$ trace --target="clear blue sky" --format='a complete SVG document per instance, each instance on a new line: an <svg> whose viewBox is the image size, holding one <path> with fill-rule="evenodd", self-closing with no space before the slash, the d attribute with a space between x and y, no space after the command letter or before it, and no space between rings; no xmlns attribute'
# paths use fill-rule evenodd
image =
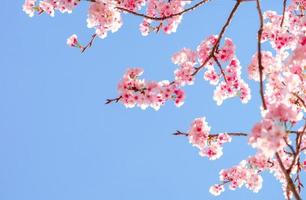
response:
<svg viewBox="0 0 306 200"><path fill-rule="evenodd" d="M269 173L264 173L263 189L257 194L243 188L234 192L228 189L219 197L212 196L208 191L210 185L218 182L218 173L223 168L229 168L255 152L247 143L247 138L234 138L233 142L225 145L223 158L215 161L210 161L197 155L198 151L189 144L186 138L171 136L175 130L188 130L191 120L205 115L214 132L233 131L249 131L254 123L260 119L259 106L258 85L247 79L245 75L247 65L256 48L257 15L254 2L244 3L239 10L231 26L226 33L237 44L237 54L242 64L244 75L252 90L252 101L245 106L237 99L228 100L219 108L212 99L214 88L199 75L195 85L191 87L186 87L187 97L184 106L178 109L170 102L158 112L153 110L127 109L121 105L104 105L104 99L117 96L116 86L128 66L141 66L145 69L144 78L157 80L172 79L175 65L171 63L171 55L184 47L196 48L199 43L210 34L217 34L235 1L231 0L215 0L192 13L185 16L176 33L171 35L153 34L147 37L142 37L138 29L141 18L125 15L123 27L116 34L111 34L104 40L97 40L92 48L83 54L66 46L66 38L75 32L82 41L87 41L92 33L86 26L86 9L88 5L85 1L70 15L57 13L55 18L43 15L39 17L29 18L21 11L22 1L12 0L2 0L0 11L0 19L2 27L0 34L0 161L0 200L171 200L222 199L226 200L239 199L266 200L283 198L280 185ZM281 9L281 0L264 0L263 9Z"/></svg>

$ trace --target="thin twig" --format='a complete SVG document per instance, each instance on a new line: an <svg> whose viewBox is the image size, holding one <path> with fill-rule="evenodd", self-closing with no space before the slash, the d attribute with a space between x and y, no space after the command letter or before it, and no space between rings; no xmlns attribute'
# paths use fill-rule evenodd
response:
<svg viewBox="0 0 306 200"><path fill-rule="evenodd" d="M306 109L306 104L304 100L297 94L296 93L292 93L302 104Z"/></svg>
<svg viewBox="0 0 306 200"><path fill-rule="evenodd" d="M260 87L260 93L263 106L264 110L268 109L267 108L264 96L263 79L263 70L264 68L262 64L261 44L261 43L263 28L263 16L259 0L256 0L257 5L257 9L259 18L260 26L258 32L257 46L258 54L258 65L259 69Z"/></svg>
<svg viewBox="0 0 306 200"><path fill-rule="evenodd" d="M286 8L287 0L283 0L283 5L282 18L280 26L281 28L283 25L285 16Z"/></svg>
<svg viewBox="0 0 306 200"><path fill-rule="evenodd" d="M106 99L106 103L104 104L109 104L113 102L118 103L119 101L122 97L123 96L119 96L119 97L112 99Z"/></svg>
<svg viewBox="0 0 306 200"><path fill-rule="evenodd" d="M219 68L221 72L221 74L222 74L225 81L227 84L227 79L223 69L220 62L219 61L216 57L217 56L213 56L213 58L217 64L217 65Z"/></svg>
<svg viewBox="0 0 306 200"><path fill-rule="evenodd" d="M296 141L295 147L296 145L296 151L295 151L293 160L288 170L289 174L290 173L293 167L296 163L297 159L299 159L300 154L301 150L301 146L303 135L304 134L298 134L297 136L296 134L296 139L295 143ZM306 125L305 123L302 133L304 133L306 129Z"/></svg>
<svg viewBox="0 0 306 200"><path fill-rule="evenodd" d="M290 145L285 137L283 138L286 144L290 149L293 155L297 154L296 153L292 145Z"/></svg>
<svg viewBox="0 0 306 200"><path fill-rule="evenodd" d="M231 136L248 136L248 135L247 133L239 132L232 132L228 133L225 133ZM190 134L183 132L182 132L178 130L174 133L173 134L173 135L182 136L187 136ZM209 134L209 137L219 137L217 136L221 134Z"/></svg>
<svg viewBox="0 0 306 200"><path fill-rule="evenodd" d="M203 5L209 1L210 0L203 0L199 2L188 8L181 11L177 13L172 14L167 16L159 17L150 16L148 15L136 12L123 7L114 7L117 9L121 11L129 13L134 15L137 16L152 20L157 21L161 21L174 17L182 15L185 13L189 12ZM87 1L92 2L94 3L98 1L94 0L84 0Z"/></svg>
<svg viewBox="0 0 306 200"><path fill-rule="evenodd" d="M172 14L167 16L159 17L148 16L148 15L140 13L133 11L130 10L122 7L116 7L116 9L126 12L127 12L136 16L142 17L148 19L156 21L161 21L174 17L183 15L183 14L193 10L203 5L209 1L210 0L203 0L190 7L177 13Z"/></svg>
<svg viewBox="0 0 306 200"><path fill-rule="evenodd" d="M296 200L302 200L295 187L295 185L292 180L289 173L288 172L285 168L281 159L278 153L276 153L276 158L279 164L282 171L285 176L288 188L290 189L293 194L293 196L294 196Z"/></svg>
<svg viewBox="0 0 306 200"><path fill-rule="evenodd" d="M233 17L242 1L243 0L237 0L237 1L230 13L230 14L222 28L219 34L216 42L212 49L210 54L209 55L202 64L202 65L196 68L194 73L192 74L193 76L197 74L207 63L209 60L215 56L215 52L218 48L221 40L227 28L230 24L230 23L233 18Z"/></svg>
<svg viewBox="0 0 306 200"><path fill-rule="evenodd" d="M81 49L81 53L83 53L86 49L91 47L93 43L93 42L97 36L97 34L93 34L90 41L89 42L86 46L79 48Z"/></svg>

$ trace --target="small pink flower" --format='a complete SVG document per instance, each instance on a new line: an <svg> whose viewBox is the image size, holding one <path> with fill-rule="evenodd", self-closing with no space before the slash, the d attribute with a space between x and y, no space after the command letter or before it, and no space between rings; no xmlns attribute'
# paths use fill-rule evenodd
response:
<svg viewBox="0 0 306 200"><path fill-rule="evenodd" d="M224 186L220 184L221 185L217 184L214 184L216 185L211 186L209 190L209 192L215 196L219 196L224 190Z"/></svg>
<svg viewBox="0 0 306 200"><path fill-rule="evenodd" d="M35 6L36 0L25 0L24 4L23 5L23 11L31 17L35 16L34 15L35 10Z"/></svg>
<svg viewBox="0 0 306 200"><path fill-rule="evenodd" d="M54 5L48 2L44 1L40 1L40 2L39 6L41 10L53 17L54 17L54 12L55 14L54 7L55 9Z"/></svg>
<svg viewBox="0 0 306 200"><path fill-rule="evenodd" d="M79 47L80 46L77 39L77 35L74 34L68 38L67 41L67 45L69 45L71 47Z"/></svg>

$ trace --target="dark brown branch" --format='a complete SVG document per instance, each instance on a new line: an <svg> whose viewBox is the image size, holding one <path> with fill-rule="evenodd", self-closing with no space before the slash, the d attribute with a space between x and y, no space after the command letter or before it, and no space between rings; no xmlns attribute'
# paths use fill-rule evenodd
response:
<svg viewBox="0 0 306 200"><path fill-rule="evenodd" d="M239 132L232 132L228 133L225 133L231 136L248 136L248 135L247 133ZM178 130L174 133L172 134L174 135L183 136L187 136L190 134L183 132L182 132ZM209 137L216 137L221 134L209 134Z"/></svg>
<svg viewBox="0 0 306 200"><path fill-rule="evenodd" d="M294 196L296 200L302 200L295 187L295 185L292 180L289 173L288 172L285 168L281 159L278 153L276 153L276 158L279 164L282 171L285 176L287 183L288 188L290 189L293 194L293 196Z"/></svg>
<svg viewBox="0 0 306 200"><path fill-rule="evenodd" d="M289 131L289 133L300 134L304 134L306 132L300 131Z"/></svg>
<svg viewBox="0 0 306 200"><path fill-rule="evenodd" d="M182 15L195 9L203 5L209 1L210 0L203 0L199 2L188 8L181 11L177 13L172 14L167 16L161 17L155 17L140 13L134 11L121 7L114 7L117 9L121 11L129 13L134 15L137 16L152 20L157 21L161 21L174 17ZM95 0L86 0L84 1L94 2L98 2Z"/></svg>
<svg viewBox="0 0 306 200"><path fill-rule="evenodd" d="M260 87L260 93L263 106L264 110L268 109L267 108L264 96L263 78L263 70L264 68L262 64L261 44L261 43L263 28L263 16L259 0L256 0L257 5L257 9L258 13L260 26L258 32L257 46L258 56L258 65L259 69Z"/></svg>
<svg viewBox="0 0 306 200"><path fill-rule="evenodd" d="M187 136L190 134L182 132L178 130L174 133L173 134L173 135L180 136Z"/></svg>
<svg viewBox="0 0 306 200"><path fill-rule="evenodd" d="M237 132L231 132L229 133L225 133L231 136L248 136L248 134L247 133ZM216 137L220 134L211 134L208 136L212 137Z"/></svg>
<svg viewBox="0 0 306 200"><path fill-rule="evenodd" d="M90 41L89 42L86 46L79 48L81 49L81 53L83 53L86 49L91 47L93 43L93 42L97 36L97 34L93 34Z"/></svg>
<svg viewBox="0 0 306 200"><path fill-rule="evenodd" d="M183 15L183 14L193 10L203 5L209 1L210 0L202 0L194 5L180 12L172 14L167 16L161 17L156 17L150 16L140 13L133 11L130 10L122 7L116 7L117 9L122 11L127 12L136 16L143 17L143 18L150 19L156 21L161 21L174 17Z"/></svg>
<svg viewBox="0 0 306 200"><path fill-rule="evenodd" d="M299 134L297 135L296 136L295 144L296 148L296 152L294 153L294 157L292 162L288 170L289 172L290 173L293 167L296 163L297 160L299 159L301 150L301 146L303 135L304 134ZM306 129L306 125L304 125L302 133L304 133Z"/></svg>
<svg viewBox="0 0 306 200"><path fill-rule="evenodd" d="M280 27L282 27L284 22L285 15L286 9L287 0L283 0L283 5L282 18L280 25Z"/></svg>
<svg viewBox="0 0 306 200"><path fill-rule="evenodd" d="M106 99L106 100L105 104L109 104L114 102L117 103L119 102L119 101L122 97L123 96L119 96L119 97L112 99Z"/></svg>
<svg viewBox="0 0 306 200"><path fill-rule="evenodd" d="M230 24L231 20L233 19L234 15L236 12L241 2L244 2L241 0L237 0L237 1L232 10L230 13L230 14L222 28L218 36L216 43L213 47L210 54L209 55L202 64L202 65L196 68L194 73L192 74L193 76L197 74L207 63L209 60L215 56L215 53L219 46L221 40L227 28Z"/></svg>
<svg viewBox="0 0 306 200"><path fill-rule="evenodd" d="M219 68L221 72L221 74L222 74L225 81L227 84L227 79L223 69L218 59L214 56L213 57L213 58L217 64L217 65Z"/></svg>
<svg viewBox="0 0 306 200"><path fill-rule="evenodd" d="M306 104L304 100L297 94L296 93L292 93L302 104L306 109Z"/></svg>
<svg viewBox="0 0 306 200"><path fill-rule="evenodd" d="M301 187L304 187L301 180L300 173L302 169L300 162L300 157L298 160L297 173L296 177L294 181L297 182L298 186L297 184L298 189L297 187L299 194L301 191Z"/></svg>
<svg viewBox="0 0 306 200"><path fill-rule="evenodd" d="M292 145L290 145L285 137L283 138L286 144L290 149L292 154L295 155L296 153Z"/></svg>

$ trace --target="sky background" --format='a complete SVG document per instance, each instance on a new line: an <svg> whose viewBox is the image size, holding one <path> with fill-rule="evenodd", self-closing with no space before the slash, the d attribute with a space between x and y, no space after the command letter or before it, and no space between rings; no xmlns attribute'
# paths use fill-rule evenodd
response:
<svg viewBox="0 0 306 200"><path fill-rule="evenodd" d="M242 65L243 76L252 89L252 100L247 104L241 104L238 98L225 101L222 106L217 106L212 98L214 87L202 79L203 72L197 77L196 85L185 87L187 97L185 103L181 108L176 108L170 101L157 112L152 109L142 110L138 108L127 109L121 104L104 105L105 99L117 96L116 87L127 67L140 66L145 69L143 77L149 80L173 80L173 72L177 66L171 63L171 55L184 47L195 49L202 40L208 36L219 32L235 2L234 0L215 0L191 13L185 15L176 33L169 35L162 33L142 37L138 29L141 18L128 15L123 15L124 25L120 30L104 39L97 39L92 48L82 54L76 49L69 48L66 44L66 39L75 32L81 41L88 41L94 30L87 29L86 22L88 3L83 1L70 15L57 13L55 18L44 15L29 18L22 10L22 0L2 0L0 10L0 22L2 26L0 34L0 161L0 200L172 200L221 199L228 200L237 199L260 200L283 199L282 191L279 184L271 174L264 173L263 189L257 194L243 188L233 192L226 187L226 191L219 197L212 196L208 191L209 187L218 181L219 170L238 164L242 160L255 153L254 149L247 145L247 138L233 138L232 142L224 145L224 154L219 160L211 161L198 155L198 150L190 145L186 138L170 135L176 130L187 131L193 119L205 116L213 132L236 131L249 132L255 122L260 119L258 85L245 76L247 67L256 48L256 33L258 26L255 2L243 3L225 35L232 38L237 47L237 55ZM281 11L282 0L264 0L262 6L263 10L272 9Z"/></svg>

